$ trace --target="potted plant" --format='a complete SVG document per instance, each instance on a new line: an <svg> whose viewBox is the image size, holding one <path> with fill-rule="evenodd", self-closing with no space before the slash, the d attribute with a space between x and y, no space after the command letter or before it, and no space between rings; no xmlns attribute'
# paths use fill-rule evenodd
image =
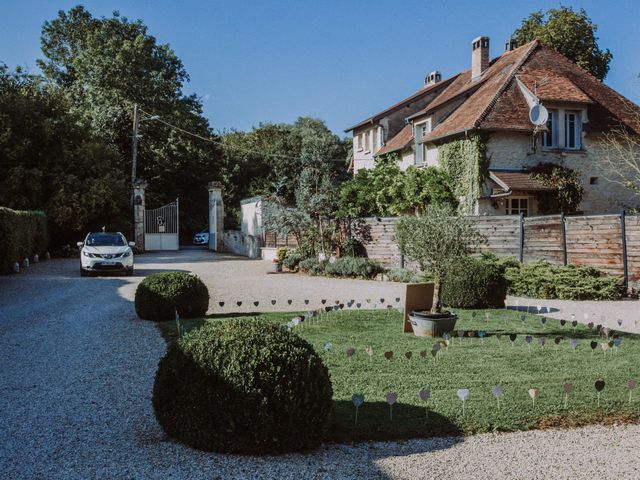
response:
<svg viewBox="0 0 640 480"><path fill-rule="evenodd" d="M276 258L273 259L274 266L275 268L275 272L282 272L283 270L283 262L287 255L288 251L288 249L284 247L283 247L276 249Z"/></svg>
<svg viewBox="0 0 640 480"><path fill-rule="evenodd" d="M430 273L434 280L434 290L431 311L412 311L409 316L414 333L419 336L439 336L454 329L457 317L453 312L443 311L440 296L441 285L444 280L449 263L454 259L468 255L473 248L486 240L475 228L468 217L461 216L450 208L432 205L428 207L422 215L401 217L396 226L396 236L400 252L409 259L416 262L423 273Z"/></svg>

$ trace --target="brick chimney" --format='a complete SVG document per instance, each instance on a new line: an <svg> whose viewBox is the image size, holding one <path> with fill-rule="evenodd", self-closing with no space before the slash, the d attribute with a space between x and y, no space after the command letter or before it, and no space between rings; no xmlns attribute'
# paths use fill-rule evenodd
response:
<svg viewBox="0 0 640 480"><path fill-rule="evenodd" d="M441 73L438 71L434 71L430 73L425 77L425 84L426 86L435 84L441 81Z"/></svg>
<svg viewBox="0 0 640 480"><path fill-rule="evenodd" d="M475 38L472 42L472 80L479 78L488 67L490 62L489 57L489 38L485 36Z"/></svg>
<svg viewBox="0 0 640 480"><path fill-rule="evenodd" d="M505 43L505 52L507 52L515 50L518 46L516 39L512 37L510 37Z"/></svg>

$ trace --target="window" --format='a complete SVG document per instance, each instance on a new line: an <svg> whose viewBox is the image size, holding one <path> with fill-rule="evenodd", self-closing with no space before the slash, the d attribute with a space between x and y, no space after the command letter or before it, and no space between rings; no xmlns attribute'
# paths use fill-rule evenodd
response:
<svg viewBox="0 0 640 480"><path fill-rule="evenodd" d="M357 147L358 151L361 151L363 148L363 134L361 133L357 135Z"/></svg>
<svg viewBox="0 0 640 480"><path fill-rule="evenodd" d="M597 185L598 183L598 177L590 177L590 185Z"/></svg>
<svg viewBox="0 0 640 480"><path fill-rule="evenodd" d="M372 132L373 140L372 152L376 152L378 148L378 136L377 134L378 132L376 127Z"/></svg>
<svg viewBox="0 0 640 480"><path fill-rule="evenodd" d="M371 133L372 132L368 131L364 133L364 135L365 143L364 148L366 152L370 152L371 150L371 142L370 144L371 138Z"/></svg>
<svg viewBox="0 0 640 480"><path fill-rule="evenodd" d="M524 216L528 216L529 210L528 197L508 197L506 203L507 215L517 215L524 214Z"/></svg>
<svg viewBox="0 0 640 480"><path fill-rule="evenodd" d="M581 148L581 125L580 112L574 111L565 111L565 149L572 149L576 150Z"/></svg>
<svg viewBox="0 0 640 480"><path fill-rule="evenodd" d="M415 165L422 165L425 161L425 147L422 143L422 139L430 130L430 118L427 121L414 125L414 137Z"/></svg>
<svg viewBox="0 0 640 480"><path fill-rule="evenodd" d="M558 112L555 110L548 110L549 116L546 125L547 130L543 133L542 144L544 148L558 148L558 131L557 118Z"/></svg>

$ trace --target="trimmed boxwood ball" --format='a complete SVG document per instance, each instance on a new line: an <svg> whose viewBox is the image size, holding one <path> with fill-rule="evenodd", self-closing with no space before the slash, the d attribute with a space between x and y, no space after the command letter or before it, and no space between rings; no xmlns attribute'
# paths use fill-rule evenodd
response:
<svg viewBox="0 0 640 480"><path fill-rule="evenodd" d="M173 320L177 309L180 316L186 318L191 318L205 315L209 304L209 293L207 287L197 276L184 272L162 272L150 275L144 279L137 288L135 296L135 307L137 315L142 319L158 321Z"/></svg>
<svg viewBox="0 0 640 480"><path fill-rule="evenodd" d="M250 454L300 451L316 447L320 444L328 424L332 405L332 387L328 371L320 358L308 342L278 325L261 322L256 319L238 319L207 324L189 333L170 346L165 357L160 361L153 390L153 405L156 417L168 436L195 448L207 451Z"/></svg>
<svg viewBox="0 0 640 480"><path fill-rule="evenodd" d="M446 275L442 287L441 296L442 304L452 308L504 308L507 291L507 282L502 268L494 263L472 257L464 257L452 261L447 269Z"/></svg>

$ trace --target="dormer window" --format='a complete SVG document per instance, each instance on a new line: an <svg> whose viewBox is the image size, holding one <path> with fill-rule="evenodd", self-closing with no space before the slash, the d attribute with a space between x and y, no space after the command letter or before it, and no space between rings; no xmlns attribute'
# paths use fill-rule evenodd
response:
<svg viewBox="0 0 640 480"><path fill-rule="evenodd" d="M580 112L578 111L565 111L565 149L579 150L581 147L581 132L582 130Z"/></svg>
<svg viewBox="0 0 640 480"><path fill-rule="evenodd" d="M422 165L425 161L425 148L422 143L422 139L425 135L431 131L431 118L429 118L423 122L414 125L414 141L415 163L417 165Z"/></svg>
<svg viewBox="0 0 640 480"><path fill-rule="evenodd" d="M566 110L562 108L548 110L549 116L546 126L546 130L542 136L542 148L547 149L581 150L582 146L581 140L582 126L582 112L578 110Z"/></svg>

